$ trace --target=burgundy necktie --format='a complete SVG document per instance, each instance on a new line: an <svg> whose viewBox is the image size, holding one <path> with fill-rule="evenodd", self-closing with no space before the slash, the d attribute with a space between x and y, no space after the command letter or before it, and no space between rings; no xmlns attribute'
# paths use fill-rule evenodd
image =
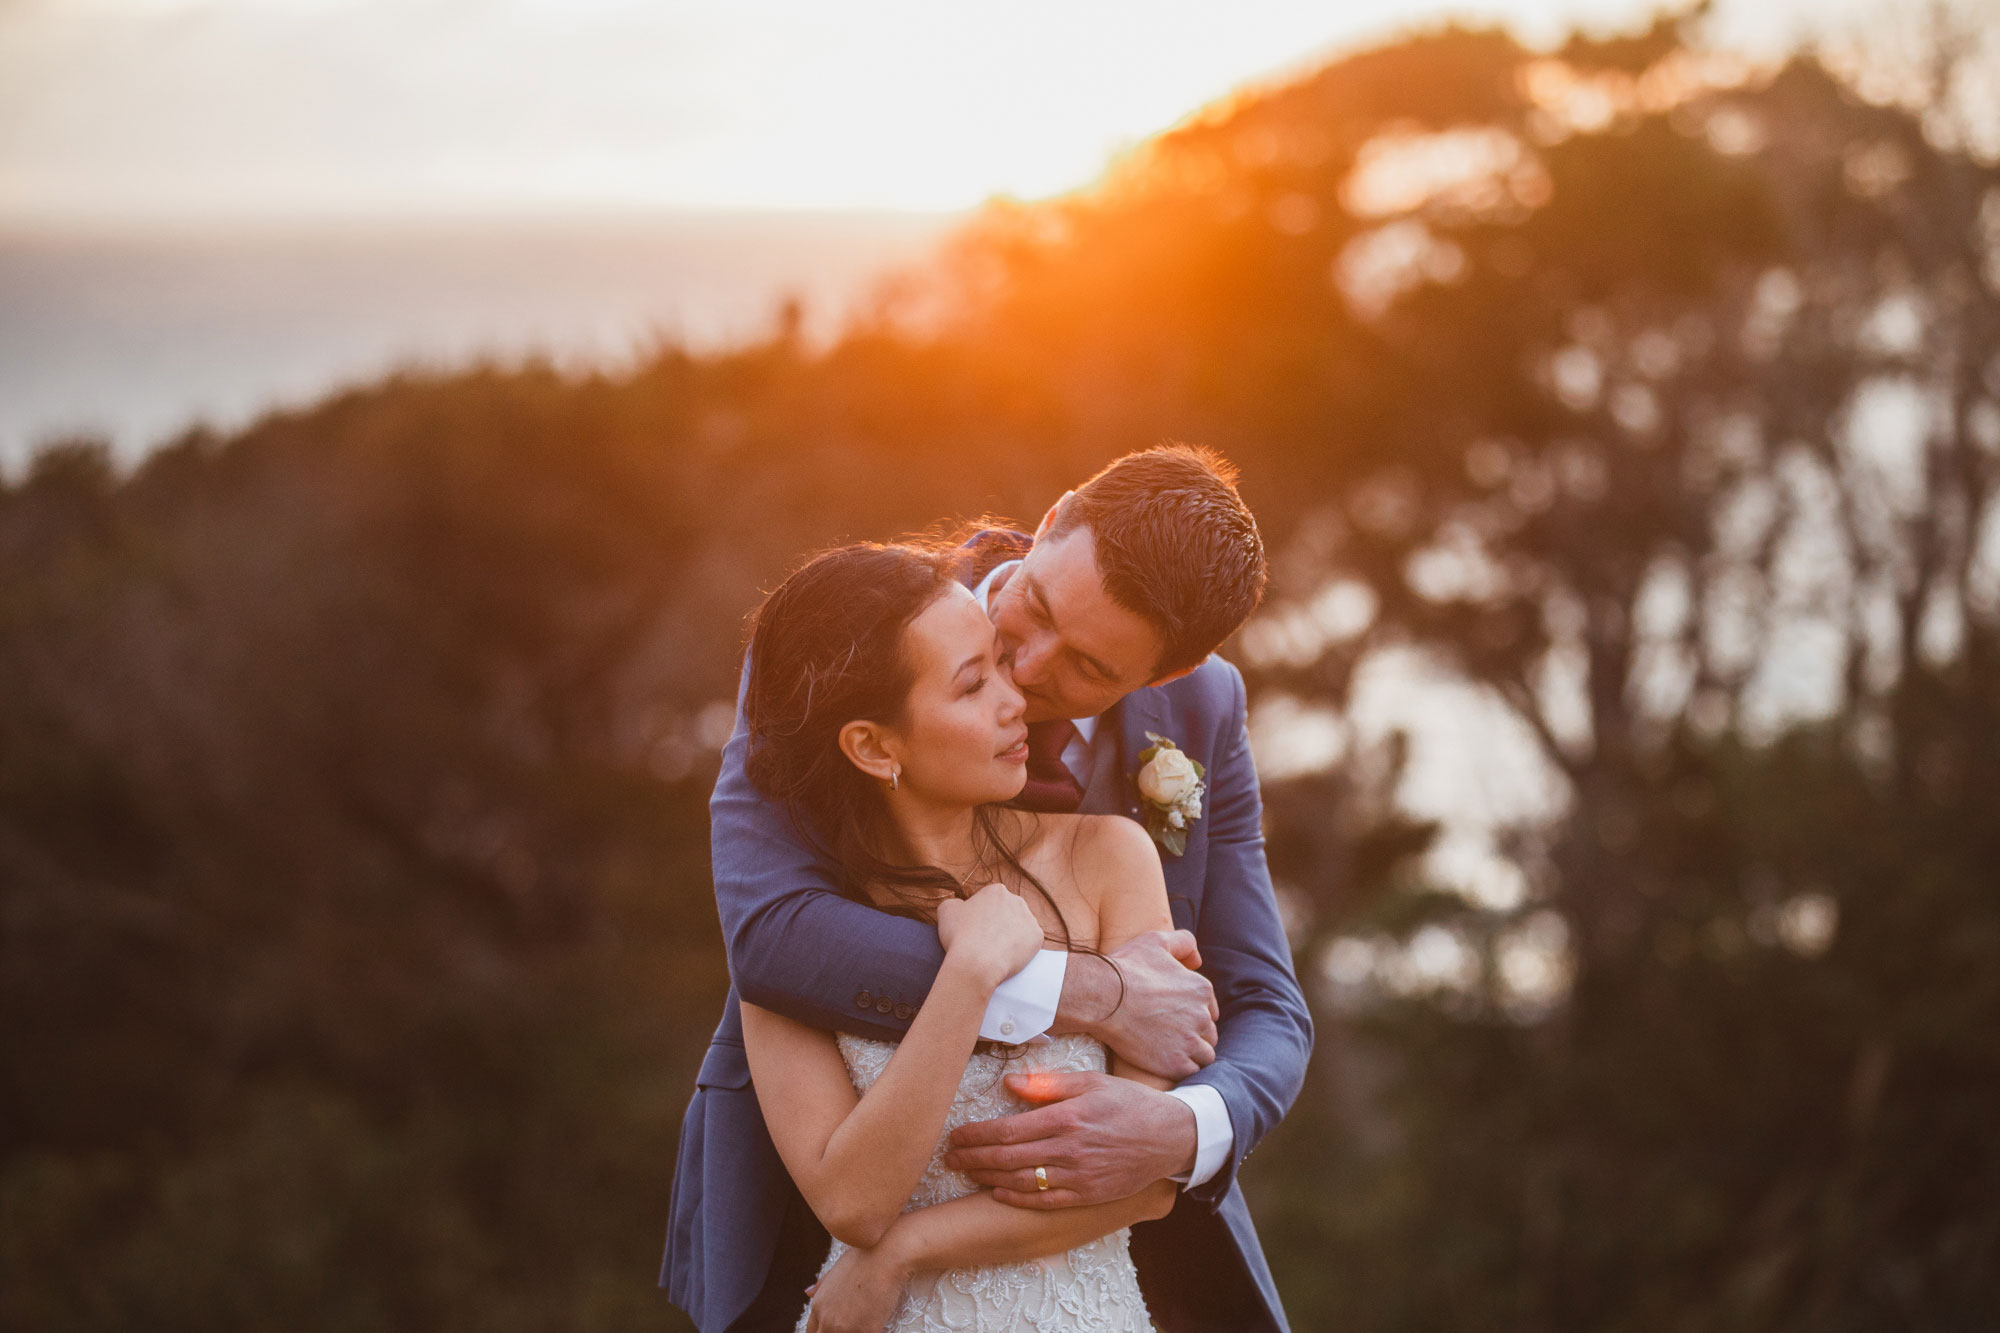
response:
<svg viewBox="0 0 2000 1333"><path fill-rule="evenodd" d="M1078 733L1074 723L1066 718L1028 725L1027 782L1014 804L1024 809L1040 812L1074 812L1081 803L1083 787L1062 761L1063 752Z"/></svg>

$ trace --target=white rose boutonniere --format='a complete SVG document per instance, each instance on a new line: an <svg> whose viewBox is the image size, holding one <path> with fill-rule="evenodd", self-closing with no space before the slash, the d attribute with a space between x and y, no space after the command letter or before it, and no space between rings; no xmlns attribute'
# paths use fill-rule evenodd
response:
<svg viewBox="0 0 2000 1333"><path fill-rule="evenodd" d="M1177 857L1184 854L1188 831L1194 821L1201 818L1205 768L1181 751L1174 741L1151 732L1145 733L1153 745L1139 755L1140 767L1134 778L1143 801L1144 825L1151 836L1166 852Z"/></svg>

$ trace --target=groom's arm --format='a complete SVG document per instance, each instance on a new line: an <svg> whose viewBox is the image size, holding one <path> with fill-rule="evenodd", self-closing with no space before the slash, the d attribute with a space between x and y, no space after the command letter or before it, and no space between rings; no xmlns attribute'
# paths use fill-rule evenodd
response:
<svg viewBox="0 0 2000 1333"><path fill-rule="evenodd" d="M1209 747L1209 828L1203 911L1195 925L1204 972L1212 982L1220 1012L1215 1061L1163 1094L1102 1075L1065 1075L1059 1088L1015 1087L1014 1091L1044 1107L954 1129L946 1162L1012 1205L1044 1208L1117 1199L1163 1177L1191 1179L1186 1193L1212 1207L1225 1196L1244 1157L1284 1115L1302 1084L1312 1039L1311 1020L1293 971L1264 856L1261 801L1248 745L1243 684L1235 667L1224 664L1230 691L1216 743ZM1066 1161L1070 1189L1039 1191L1031 1173L1035 1163Z"/></svg>
<svg viewBox="0 0 2000 1333"><path fill-rule="evenodd" d="M1244 1158L1285 1115L1302 1086L1312 1045L1311 1016L1294 971L1265 856L1261 795L1248 741L1245 691L1240 672L1230 665L1233 706L1207 775L1210 829L1202 914L1195 925L1205 972L1214 986L1220 1014L1216 1061L1180 1083L1180 1089L1213 1088L1227 1109L1232 1135L1229 1148L1214 1175L1188 1192L1213 1206L1227 1193Z"/></svg>
<svg viewBox="0 0 2000 1333"><path fill-rule="evenodd" d="M748 737L742 705L749 670L746 662L736 719L710 803L712 874L731 975L741 999L816 1027L899 1040L931 989L944 956L935 929L928 924L880 912L840 895L829 867L807 845L785 812L756 791L746 772ZM1040 996L1061 991L1061 955L1045 951L1028 969L1001 985L981 1027L982 1037L1019 1040L1047 1028L1054 1004L1042 1010Z"/></svg>

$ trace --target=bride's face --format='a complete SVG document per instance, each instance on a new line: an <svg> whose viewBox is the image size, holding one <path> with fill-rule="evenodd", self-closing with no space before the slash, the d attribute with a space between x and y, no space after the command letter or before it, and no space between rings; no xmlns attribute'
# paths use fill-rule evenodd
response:
<svg viewBox="0 0 2000 1333"><path fill-rule="evenodd" d="M912 797L948 807L1011 800L1025 784L1027 752L1023 697L998 664L998 642L993 624L968 591L954 584L908 625L904 646L913 667L913 683L900 725L884 729L883 744L900 761L899 789Z"/></svg>

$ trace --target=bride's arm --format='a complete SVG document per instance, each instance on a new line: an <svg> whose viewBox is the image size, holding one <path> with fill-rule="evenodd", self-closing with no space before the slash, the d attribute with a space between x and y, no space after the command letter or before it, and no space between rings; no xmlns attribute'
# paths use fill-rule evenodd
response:
<svg viewBox="0 0 2000 1333"><path fill-rule="evenodd" d="M1039 948L1043 937L1030 908L1004 886L992 885L965 901L950 900L940 906L939 931L946 942L945 965L897 1051L865 1095L856 1095L831 1034L750 1004L741 1005L746 1051L758 1103L782 1159L807 1202L831 1234L852 1245L872 1247L888 1232L926 1168L969 1058L988 999L996 986Z"/></svg>
<svg viewBox="0 0 2000 1333"><path fill-rule="evenodd" d="M1077 848L1079 888L1095 898L1099 925L1098 950L1107 956L1145 932L1174 930L1158 853L1150 836L1138 822L1114 815L1091 818ZM1175 1086L1173 1081L1151 1073L1122 1059L1114 1049L1109 1058L1110 1072L1162 1092Z"/></svg>
<svg viewBox="0 0 2000 1333"><path fill-rule="evenodd" d="M809 1291L814 1332L883 1329L894 1316L913 1274L1015 1263L1065 1251L1131 1224L1162 1216L1171 1207L1175 1186L1163 1180L1129 1199L1047 1213L1011 1208L983 1192L902 1215L876 1248L850 1248Z"/></svg>
<svg viewBox="0 0 2000 1333"><path fill-rule="evenodd" d="M849 1249L813 1290L812 1309L822 1328L880 1328L891 1318L913 1273L1022 1262L1064 1252L1131 1225L1167 1215L1180 1189L1173 1180L1155 1180L1130 1197L1098 1204L1046 1209L1019 1208L999 1202L987 1191L900 1215L874 1246ZM1100 944L1107 952L1145 930L1172 929L1163 876L1152 843L1141 827L1124 819L1090 819L1074 844L1076 884L1096 909ZM1169 1083L1112 1058L1113 1073L1160 1089Z"/></svg>
<svg viewBox="0 0 2000 1333"><path fill-rule="evenodd" d="M1048 1210L1027 1210L1000 1203L985 1191L901 1215L872 1253L874 1257L905 1277L914 1272L1016 1263L1067 1251L1134 1224L1164 1217L1171 1209L1179 1186L1162 1179L1129 1198L1096 1205Z"/></svg>
<svg viewBox="0 0 2000 1333"><path fill-rule="evenodd" d="M901 1215L866 1259L858 1256L856 1262L883 1265L882 1272L906 1277L910 1272L1019 1262L1065 1251L1131 1225L1167 1215L1180 1187L1163 1178L1125 1199L1087 1206L1032 1211L997 1202L987 1191ZM1100 947L1107 953L1144 931L1173 929L1157 854L1145 830L1130 820L1108 817L1091 820L1075 844L1077 883L1097 908ZM1173 1084L1111 1055L1112 1073L1163 1091Z"/></svg>

